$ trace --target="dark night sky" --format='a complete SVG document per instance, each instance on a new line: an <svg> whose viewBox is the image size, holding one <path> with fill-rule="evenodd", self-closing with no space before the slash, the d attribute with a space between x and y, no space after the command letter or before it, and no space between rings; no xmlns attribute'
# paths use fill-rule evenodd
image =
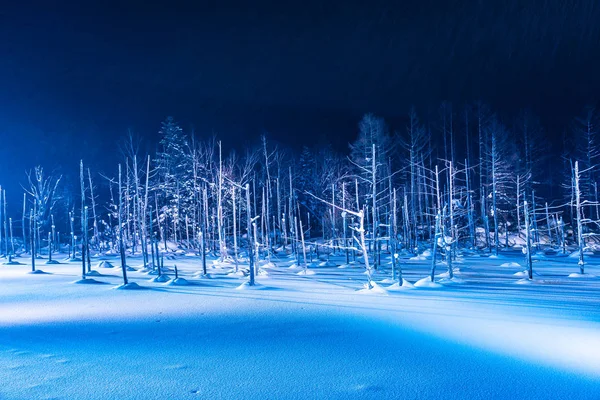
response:
<svg viewBox="0 0 600 400"><path fill-rule="evenodd" d="M129 2L91 6L92 2L12 5L0 10L0 169L0 181L7 181L6 172L20 176L25 169L42 162L49 168L62 165L63 170L75 168L81 156L98 169L109 169L118 156L111 154L115 140L129 129L154 140L161 120L172 114L186 129L193 124L200 135L216 132L223 141L240 145L266 130L276 140L294 146L312 141L332 141L340 150L355 136L357 123L362 113L372 111L385 117L395 129L403 129L403 117L412 104L425 111L445 100L459 103L482 99L501 112L511 113L529 105L551 131L558 132L588 102L596 102L600 87L600 4L596 1L472 1L427 0L415 2L230 2L197 2L192 6L171 1L162 6Z"/></svg>

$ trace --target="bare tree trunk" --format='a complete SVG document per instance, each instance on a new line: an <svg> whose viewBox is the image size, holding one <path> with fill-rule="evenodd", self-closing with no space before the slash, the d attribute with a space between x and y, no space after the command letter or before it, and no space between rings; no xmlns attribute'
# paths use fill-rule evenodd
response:
<svg viewBox="0 0 600 400"><path fill-rule="evenodd" d="M148 267L147 266L149 260L148 253L147 245L148 235L146 221L148 214L151 220L152 216L152 212L148 213L147 209L148 205L149 180L150 170L150 156L147 157L145 190L144 199L141 209L141 230L142 248L144 263L144 267ZM152 232L150 232L150 239L152 236Z"/></svg>
<svg viewBox="0 0 600 400"><path fill-rule="evenodd" d="M206 256L207 248L207 234L208 212L208 203L207 188L205 184L203 187L203 203L204 215L202 219L203 220L201 230L202 228L202 261L203 275L207 274Z"/></svg>
<svg viewBox="0 0 600 400"><path fill-rule="evenodd" d="M517 236L520 237L521 233L521 225L520 204L520 177L517 173L516 184L516 204L517 224Z"/></svg>
<svg viewBox="0 0 600 400"><path fill-rule="evenodd" d="M297 204L298 212L298 218L300 229L300 235L302 247L303 257L304 262L303 265L304 269L304 273L306 274L307 268L307 260L305 243L304 238L304 232L302 223L301 219L301 215L300 211L299 204Z"/></svg>
<svg viewBox="0 0 600 400"><path fill-rule="evenodd" d="M83 162L81 159L80 164L80 175L81 197L81 203L82 201L81 212L82 244L82 249L81 253L82 261L82 279L86 279L86 237L87 233L86 232L85 209L86 208L85 201L85 194L84 175L84 171Z"/></svg>
<svg viewBox="0 0 600 400"><path fill-rule="evenodd" d="M438 240L440 239L441 235L440 225L441 221L441 212L439 207L436 214L435 223L435 233L433 242L432 259L432 264L431 268L430 277L431 282L434 282L436 266L437 256Z"/></svg>
<svg viewBox="0 0 600 400"><path fill-rule="evenodd" d="M96 243L99 239L99 235L97 221L96 204L93 189L93 184L90 170L88 167L88 176L90 188L90 197L92 205L93 227L94 234L93 238Z"/></svg>
<svg viewBox="0 0 600 400"><path fill-rule="evenodd" d="M270 230L270 213L269 200L271 193L271 180L269 168L269 159L266 142L266 139L263 135L263 146L265 158L265 167L267 176L266 183L266 195L263 190L263 206L264 216L263 220L266 234L265 241L265 245L267 253L267 258L270 262L270 242L269 238Z"/></svg>
<svg viewBox="0 0 600 400"><path fill-rule="evenodd" d="M475 230L473 214L472 193L470 181L469 159L467 158L465 161L465 175L466 179L467 201L467 213L469 233L469 243L473 248L476 247Z"/></svg>
<svg viewBox="0 0 600 400"><path fill-rule="evenodd" d="M344 210L344 212L342 212L343 226L343 240L345 252L345 262L347 266L350 262L349 257L349 249L347 233L347 214ZM345 183L342 183L342 208L346 210L345 191Z"/></svg>
<svg viewBox="0 0 600 400"><path fill-rule="evenodd" d="M532 190L532 222L534 234L534 237L536 249L538 248L540 242L538 226L537 221L537 214L535 196L535 192L536 191Z"/></svg>
<svg viewBox="0 0 600 400"><path fill-rule="evenodd" d="M454 210L454 173L453 164L450 160L449 167L449 207L450 229L451 240L450 247L450 261L453 260L453 254L454 246L458 239L457 235L455 231ZM449 261L448 265L450 278L454 277L451 263Z"/></svg>
<svg viewBox="0 0 600 400"><path fill-rule="evenodd" d="M6 251L4 251L3 245L3 241L2 226L1 226L3 219L3 212L2 208L3 200L3 194L5 198L5 192L0 185L0 254L3 255L7 255L8 251L8 242L6 242Z"/></svg>
<svg viewBox="0 0 600 400"><path fill-rule="evenodd" d="M376 175L377 165L375 157L376 157L376 148L374 143L372 146L372 168L371 175L372 183L372 239L374 250L375 250L377 242L378 231L377 210L377 186ZM377 261L377 256L374 251L374 269L377 269L378 266Z"/></svg>
<svg viewBox="0 0 600 400"><path fill-rule="evenodd" d="M122 212L123 211L122 178L121 164L119 164L119 203L118 214L119 236L119 247L120 253L123 278L124 285L128 285L127 270L125 248L123 237L123 233Z"/></svg>
<svg viewBox="0 0 600 400"><path fill-rule="evenodd" d="M76 245L75 241L74 222L74 210L69 212L70 228L70 236L71 240L70 247L70 253L72 253L70 257L73 260L77 259L76 258Z"/></svg>
<svg viewBox="0 0 600 400"><path fill-rule="evenodd" d="M358 241L361 248L365 265L368 280L367 284L367 288L370 289L373 287L372 282L372 272L369 261L368 256L366 244L365 234L364 219L364 211L360 210L358 214L359 222L359 230L358 228L360 240Z"/></svg>
<svg viewBox="0 0 600 400"><path fill-rule="evenodd" d="M245 191L246 189L247 223L248 248L249 268L249 285L254 287L255 283L254 259L253 248L255 239L252 234L253 229L253 225L251 213L250 195L250 191L249 184L246 184ZM254 222L254 229L256 229L256 225Z"/></svg>
<svg viewBox="0 0 600 400"><path fill-rule="evenodd" d="M393 278L395 281L397 273L398 282L401 286L403 283L403 273L401 265L398 263L397 244L397 237L398 233L397 224L397 205L396 190L394 187L392 198L392 208L390 228L390 236L392 236L391 241L392 247L391 252L393 272Z"/></svg>
<svg viewBox="0 0 600 400"><path fill-rule="evenodd" d="M278 168L278 176L276 179L277 209L277 218L275 219L279 219L281 216L281 201L280 192L279 171L279 166ZM280 225L279 229L278 238L278 245L281 241L281 234L282 228ZM275 228L275 222L274 224L274 230ZM277 221L278 223L281 221Z"/></svg>
<svg viewBox="0 0 600 400"><path fill-rule="evenodd" d="M220 259L222 263L227 255L227 251L223 234L223 218L222 195L223 174L222 169L222 150L221 143L219 140L218 144L219 150L219 172L218 181L217 204L217 224L219 243L220 255Z"/></svg>
<svg viewBox="0 0 600 400"><path fill-rule="evenodd" d="M151 205L148 211L149 217L149 225L150 233L149 231L150 247L151 251L152 269L156 268L156 266L158 263L158 254L156 254L156 259L155 256L155 235L153 231L153 222L152 211L152 207Z"/></svg>
<svg viewBox="0 0 600 400"><path fill-rule="evenodd" d="M33 274L36 271L35 266L36 248L34 222L34 211L30 211L30 230L31 248L32 270Z"/></svg>
<svg viewBox="0 0 600 400"><path fill-rule="evenodd" d="M236 209L236 205L235 186L232 186L232 195L233 217L233 248L234 254L235 272L238 272L238 264L237 241L237 222Z"/></svg>
<svg viewBox="0 0 600 400"><path fill-rule="evenodd" d="M552 238L551 221L549 212L548 208L548 204L546 201L545 206L546 220L548 239L548 245L551 246L552 242Z"/></svg>
<svg viewBox="0 0 600 400"><path fill-rule="evenodd" d="M499 234L497 202L497 164L498 162L497 157L497 153L495 132L492 137L492 207L494 226L494 255L498 255L499 245Z"/></svg>
<svg viewBox="0 0 600 400"><path fill-rule="evenodd" d="M584 268L585 264L584 257L584 248L585 244L582 229L581 202L580 179L580 174L579 170L578 161L575 162L574 176L576 203L576 210L577 232L577 236L579 252L579 259L578 264L580 268L580 274L584 274Z"/></svg>
<svg viewBox="0 0 600 400"><path fill-rule="evenodd" d="M5 249L5 253L8 258L8 254L10 254L9 245L8 223L7 208L7 204L6 191L7 190L3 189L3 194L4 202L3 200L4 214L3 212L4 218L4 234L6 245Z"/></svg>
<svg viewBox="0 0 600 400"><path fill-rule="evenodd" d="M14 242L13 229L12 218L9 218L10 237L11 245L12 252L10 253L14 256L16 254L15 251Z"/></svg>
<svg viewBox="0 0 600 400"><path fill-rule="evenodd" d="M26 218L26 201L27 193L23 193L23 203L22 224L22 232L23 240L24 252L27 252L26 228L25 222Z"/></svg>
<svg viewBox="0 0 600 400"><path fill-rule="evenodd" d="M529 211L527 202L525 199L524 204L525 221L526 237L526 260L528 273L528 277L531 281L533 278L532 264L531 249L530 228L529 219Z"/></svg>

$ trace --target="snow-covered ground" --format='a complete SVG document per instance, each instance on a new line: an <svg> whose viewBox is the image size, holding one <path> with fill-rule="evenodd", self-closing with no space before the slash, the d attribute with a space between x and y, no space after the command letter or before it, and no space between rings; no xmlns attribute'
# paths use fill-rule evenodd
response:
<svg viewBox="0 0 600 400"><path fill-rule="evenodd" d="M406 285L391 287L389 264L375 272L376 290L361 291L367 278L360 264L338 268L344 257L331 257L330 262L310 267L307 275L289 258L276 258L257 278L258 288L239 287L247 278L234 273L231 265L210 264L208 277L198 277L200 258L191 255L165 260L166 267L176 266L189 285L151 282L153 276L132 270L128 276L141 290L114 290L122 281L120 268L95 268L101 275L91 277L101 284L74 284L80 277L80 263L36 264L48 274L28 274L29 265L0 266L0 399L507 399L600 399L600 278L567 276L578 270L576 257L536 256L534 281L521 284L524 256L513 252L492 259L475 255L459 260L454 282L444 277L445 265L438 266L440 286L434 287L409 287L429 273L430 262L427 257L401 257ZM587 273L600 276L600 257L588 257ZM142 264L139 258L128 259L130 267ZM117 256L103 258L119 266Z"/></svg>

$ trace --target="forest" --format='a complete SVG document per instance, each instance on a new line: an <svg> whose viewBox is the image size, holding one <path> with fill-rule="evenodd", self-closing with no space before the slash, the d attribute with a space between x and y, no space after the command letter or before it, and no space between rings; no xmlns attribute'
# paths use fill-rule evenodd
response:
<svg viewBox="0 0 600 400"><path fill-rule="evenodd" d="M143 269L160 275L165 256L188 253L200 256L199 272L207 274L207 254L229 263L253 285L260 261L271 262L271 258L291 254L306 275L320 258L343 254L345 265L361 263L366 270L366 289L372 288L371 274L382 265L382 254L391 256L392 280L402 286L404 277L398 254L418 257L425 252L431 259L430 283L434 282L436 265L442 262L453 279L453 261L462 252L478 252L496 256L503 250L522 247L528 272L527 280L533 279L532 255L539 251L554 251L564 254L574 246L578 253L579 274L585 274L585 251L593 249L600 219L597 180L599 148L597 137L597 114L588 106L569 128L560 159L549 160L549 143L538 119L526 111L507 123L481 103L459 110L444 102L434 122L422 122L414 109L409 110L406 128L392 133L382 117L366 113L358 124L358 136L344 155L327 148L304 147L299 153L273 145L265 134L254 147L225 155L217 136L205 137L184 131L171 116L160 124L161 139L155 154L140 154L139 140L130 135L124 138L120 147L122 158L111 175L95 173L81 160L79 167L79 187L77 191L61 189L61 177L46 173L41 165L27 173L28 183L24 188L22 216L8 216L5 191L0 234L1 251L11 265L29 253L34 271L37 257L47 258L47 263L57 263L54 253L65 252L69 261L80 261L82 281L92 274L91 255L118 254L124 267L129 256L141 255ZM561 177L547 177L548 163L560 163ZM98 185L107 188L108 198L98 195ZM124 284L128 284L127 268L123 268Z"/></svg>

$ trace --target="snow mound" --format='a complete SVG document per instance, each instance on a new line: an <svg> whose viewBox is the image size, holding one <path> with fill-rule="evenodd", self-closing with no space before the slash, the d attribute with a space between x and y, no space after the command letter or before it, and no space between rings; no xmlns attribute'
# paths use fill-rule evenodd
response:
<svg viewBox="0 0 600 400"><path fill-rule="evenodd" d="M513 274L513 276L518 277L528 277L529 275L528 270L522 270L524 271L520 271ZM533 275L539 275L534 270Z"/></svg>
<svg viewBox="0 0 600 400"><path fill-rule="evenodd" d="M567 257L571 258L579 258L579 250L576 250ZM593 252L589 251L584 251L584 256L593 256L594 254Z"/></svg>
<svg viewBox="0 0 600 400"><path fill-rule="evenodd" d="M94 279L90 278L85 278L72 282L75 284L105 284L105 282L98 281Z"/></svg>
<svg viewBox="0 0 600 400"><path fill-rule="evenodd" d="M53 265L60 264L60 262L56 260L49 260L44 263L48 265Z"/></svg>
<svg viewBox="0 0 600 400"><path fill-rule="evenodd" d="M365 284L363 289L358 290L358 293L367 294L369 294L388 295L388 294L387 290L380 286L375 282L371 281L371 288L367 287L370 285L367 283Z"/></svg>
<svg viewBox="0 0 600 400"><path fill-rule="evenodd" d="M150 275L158 275L158 268L154 269L155 268L151 268L146 272L144 272L145 274ZM163 267L161 268L160 269L162 274L165 274L173 271L171 268ZM128 272L130 270L137 271L134 269L129 269L131 267L128 267ZM139 271L137 272L143 272L141 271L137 270Z"/></svg>
<svg viewBox="0 0 600 400"><path fill-rule="evenodd" d="M13 261L4 262L3 265L24 265L23 263L16 261L13 260Z"/></svg>
<svg viewBox="0 0 600 400"><path fill-rule="evenodd" d="M257 272L256 276L261 276L265 277L269 276L269 275L268 271L265 270L261 267Z"/></svg>
<svg viewBox="0 0 600 400"><path fill-rule="evenodd" d="M115 290L137 290L144 289L136 283L132 282L128 283L119 285L113 288Z"/></svg>
<svg viewBox="0 0 600 400"><path fill-rule="evenodd" d="M414 256L409 258L410 261L423 261L427 260L427 257L420 255L416 256Z"/></svg>
<svg viewBox="0 0 600 400"><path fill-rule="evenodd" d="M337 264L334 263L330 261L325 261L318 264L319 267L337 267Z"/></svg>
<svg viewBox="0 0 600 400"><path fill-rule="evenodd" d="M226 260L222 262L219 260L214 260L211 267L214 268L229 268L232 266L232 262L228 260Z"/></svg>
<svg viewBox="0 0 600 400"><path fill-rule="evenodd" d="M522 266L519 263L515 262L507 262L502 264L501 263L500 267L506 267L513 268L511 267L519 268Z"/></svg>
<svg viewBox="0 0 600 400"><path fill-rule="evenodd" d="M295 263L291 264L288 268L289 269L294 269L301 268L300 266Z"/></svg>
<svg viewBox="0 0 600 400"><path fill-rule="evenodd" d="M165 284L172 286L186 286L191 284L189 281L184 278L179 278L171 280L170 280Z"/></svg>
<svg viewBox="0 0 600 400"><path fill-rule="evenodd" d="M438 274L437 274L434 276L441 278L445 278L449 277L449 275L448 271ZM454 266L453 271L454 274L459 273L461 272L459 268L455 267Z"/></svg>
<svg viewBox="0 0 600 400"><path fill-rule="evenodd" d="M254 285L250 285L250 283L249 282L245 282L237 287L236 286L236 290L263 290L267 288L266 286L259 284L255 282Z"/></svg>
<svg viewBox="0 0 600 400"><path fill-rule="evenodd" d="M531 279L527 278L523 278L515 282L516 284L525 285L534 284L534 281Z"/></svg>
<svg viewBox="0 0 600 400"><path fill-rule="evenodd" d="M402 285L401 285L397 282L386 288L386 290L391 291L400 291L414 288L414 285L407 281L408 280L403 279L402 281Z"/></svg>
<svg viewBox="0 0 600 400"><path fill-rule="evenodd" d="M150 280L152 282L164 283L169 281L170 279L168 276L163 274L155 277Z"/></svg>
<svg viewBox="0 0 600 400"><path fill-rule="evenodd" d="M100 268L114 268L114 265L108 261L101 261L98 265L97 267Z"/></svg>
<svg viewBox="0 0 600 400"><path fill-rule="evenodd" d="M303 270L297 273L296 275L315 275L316 273L315 271L308 269Z"/></svg>
<svg viewBox="0 0 600 400"><path fill-rule="evenodd" d="M598 277L594 275L587 273L582 274L580 273L572 273L568 275L569 278L582 279L595 279Z"/></svg>
<svg viewBox="0 0 600 400"><path fill-rule="evenodd" d="M436 282L432 282L430 277L426 277L421 279L414 284L414 287L423 288L441 288L444 286Z"/></svg>
<svg viewBox="0 0 600 400"><path fill-rule="evenodd" d="M102 276L102 274L95 270L91 270L93 271L86 272L86 276Z"/></svg>
<svg viewBox="0 0 600 400"><path fill-rule="evenodd" d="M44 270L37 269L36 270L27 272L29 274L49 274L43 271Z"/></svg>
<svg viewBox="0 0 600 400"><path fill-rule="evenodd" d="M441 284L446 285L450 285L463 284L467 283L464 280L457 277L452 277L454 278L443 278L438 281Z"/></svg>
<svg viewBox="0 0 600 400"><path fill-rule="evenodd" d="M238 272L232 272L227 274L228 277L244 277L248 275L248 274L246 271L242 270L238 270Z"/></svg>
<svg viewBox="0 0 600 400"><path fill-rule="evenodd" d="M276 265L272 262L265 262L267 263L263 263L259 264L261 268L276 268Z"/></svg>

